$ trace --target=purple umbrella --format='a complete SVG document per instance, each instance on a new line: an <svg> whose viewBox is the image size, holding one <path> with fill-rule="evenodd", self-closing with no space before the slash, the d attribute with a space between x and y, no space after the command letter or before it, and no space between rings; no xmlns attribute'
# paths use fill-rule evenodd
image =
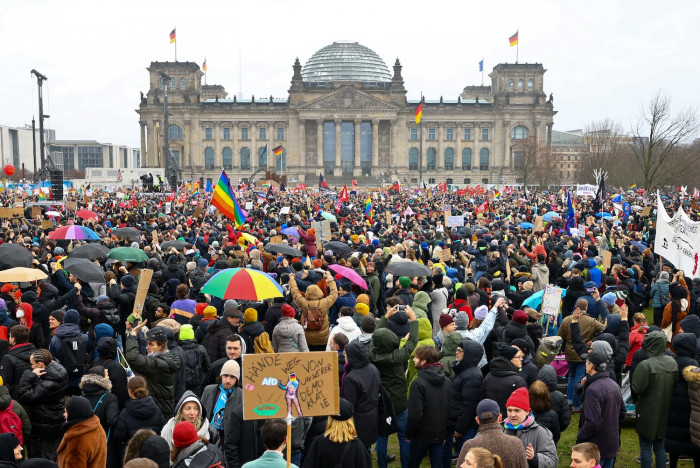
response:
<svg viewBox="0 0 700 468"><path fill-rule="evenodd" d="M294 237L299 238L300 236L296 227L287 227L289 228L282 229L281 232L283 234Z"/></svg>
<svg viewBox="0 0 700 468"><path fill-rule="evenodd" d="M345 278L364 289L369 290L366 281L354 270L350 268L345 267L341 265L333 264L327 266L329 269Z"/></svg>

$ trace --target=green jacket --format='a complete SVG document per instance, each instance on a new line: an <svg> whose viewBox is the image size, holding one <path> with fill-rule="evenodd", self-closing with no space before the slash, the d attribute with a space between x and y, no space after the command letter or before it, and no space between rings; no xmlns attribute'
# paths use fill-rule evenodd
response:
<svg viewBox="0 0 700 468"><path fill-rule="evenodd" d="M431 299L427 292L420 291L415 294L411 308L413 309L417 319L423 318L427 319L430 317L429 313L430 311L429 306Z"/></svg>
<svg viewBox="0 0 700 468"><path fill-rule="evenodd" d="M381 296L381 286L379 278L376 272L374 272L367 275L367 281L368 285L372 292L372 296L374 301L374 303L370 305L370 311L373 312L376 310L376 303Z"/></svg>
<svg viewBox="0 0 700 468"><path fill-rule="evenodd" d="M459 333L453 332L446 337L442 345L439 363L443 365L445 374L450 380L454 379L455 375L452 364L456 359L456 350L458 346L460 346L463 339Z"/></svg>
<svg viewBox="0 0 700 468"><path fill-rule="evenodd" d="M174 404L174 378L181 366L180 357L176 354L168 351L156 356L145 356L139 353L139 346L137 338L129 334L126 341L125 357L131 368L135 373L145 378L147 383L147 389L166 418L172 415Z"/></svg>
<svg viewBox="0 0 700 468"><path fill-rule="evenodd" d="M369 355L370 361L379 371L382 384L387 390L391 398L394 410L397 415L407 409L407 386L404 365L410 358L418 343L419 329L418 321L411 321L409 338L403 347L399 347L400 341L397 335L386 327L387 319L382 316L372 336Z"/></svg>
<svg viewBox="0 0 700 468"><path fill-rule="evenodd" d="M432 325L429 319L425 318L419 318L417 320L419 324L419 331L418 342L415 348L425 345L436 346L432 338ZM408 361L408 367L406 373L406 377L408 389L410 390L411 384L418 374L418 370L416 369L412 359L415 354L415 349L410 355ZM404 346L406 342L406 338L402 338L400 342L400 346ZM407 390L407 398L409 396Z"/></svg>
<svg viewBox="0 0 700 468"><path fill-rule="evenodd" d="M639 435L651 440L664 439L666 432L668 415L675 383L677 382L679 373L676 361L672 357L665 355L666 343L666 336L661 330L646 334L643 345L649 357L637 366L632 376L631 389L636 398L636 429Z"/></svg>

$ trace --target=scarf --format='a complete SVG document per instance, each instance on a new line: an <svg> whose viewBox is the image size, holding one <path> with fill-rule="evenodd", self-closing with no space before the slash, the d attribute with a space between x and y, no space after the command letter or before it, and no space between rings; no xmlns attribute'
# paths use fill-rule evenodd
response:
<svg viewBox="0 0 700 468"><path fill-rule="evenodd" d="M531 413L523 423L516 425L512 425L508 419L507 418L504 422L504 426L506 429L513 430L518 430L523 429L529 427L533 422L534 424L534 417Z"/></svg>
<svg viewBox="0 0 700 468"><path fill-rule="evenodd" d="M211 424L218 430L223 430L224 414L224 409L228 399L231 395L234 389L232 388L228 390L224 389L223 384L220 384L219 387L220 392L214 408Z"/></svg>

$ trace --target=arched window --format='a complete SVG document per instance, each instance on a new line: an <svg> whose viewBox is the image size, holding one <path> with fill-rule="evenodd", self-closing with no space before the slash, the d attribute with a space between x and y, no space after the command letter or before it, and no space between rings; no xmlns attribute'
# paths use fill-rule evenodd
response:
<svg viewBox="0 0 700 468"><path fill-rule="evenodd" d="M244 170L250 170L250 149L247 147L243 147L240 151L241 165L241 169Z"/></svg>
<svg viewBox="0 0 700 468"><path fill-rule="evenodd" d="M431 171L435 171L437 167L437 154L435 149L433 148L428 148L427 153L427 170Z"/></svg>
<svg viewBox="0 0 700 468"><path fill-rule="evenodd" d="M511 140L518 140L527 139L529 135L529 131L526 126L518 125L511 130Z"/></svg>
<svg viewBox="0 0 700 468"><path fill-rule="evenodd" d="M174 140L178 140L182 139L182 128L177 125L173 124L172 123L169 127L169 139Z"/></svg>
<svg viewBox="0 0 700 468"><path fill-rule="evenodd" d="M264 145L264 147L260 147L258 150L258 167L267 168L268 162L268 158L267 149Z"/></svg>
<svg viewBox="0 0 700 468"><path fill-rule="evenodd" d="M513 88L514 86L514 80L511 78L509 78L508 81L508 88Z"/></svg>
<svg viewBox="0 0 700 468"><path fill-rule="evenodd" d="M472 168L472 152L470 148L464 148L462 152L462 170L471 170Z"/></svg>
<svg viewBox="0 0 700 468"><path fill-rule="evenodd" d="M522 78L520 79L518 79L518 88L521 89L523 88L524 84L524 82Z"/></svg>
<svg viewBox="0 0 700 468"><path fill-rule="evenodd" d="M409 170L418 170L418 158L419 156L418 149L412 147L409 151Z"/></svg>
<svg viewBox="0 0 700 468"><path fill-rule="evenodd" d="M232 149L228 147L224 147L222 151L222 157L223 169L227 170L231 170L233 167L233 156Z"/></svg>
<svg viewBox="0 0 700 468"><path fill-rule="evenodd" d="M180 88L185 88L186 86L186 81L185 77L181 77L180 80Z"/></svg>
<svg viewBox="0 0 700 468"><path fill-rule="evenodd" d="M532 79L528 79L528 81L527 85L528 89L533 89L534 85L534 80Z"/></svg>
<svg viewBox="0 0 700 468"><path fill-rule="evenodd" d="M480 170L488 170L489 168L489 158L490 154L488 149L483 147L480 151Z"/></svg>
<svg viewBox="0 0 700 468"><path fill-rule="evenodd" d="M444 169L450 171L454 169L454 150L451 148L446 148L444 152Z"/></svg>
<svg viewBox="0 0 700 468"><path fill-rule="evenodd" d="M205 169L208 170L213 170L214 168L214 149L208 146L205 150Z"/></svg>

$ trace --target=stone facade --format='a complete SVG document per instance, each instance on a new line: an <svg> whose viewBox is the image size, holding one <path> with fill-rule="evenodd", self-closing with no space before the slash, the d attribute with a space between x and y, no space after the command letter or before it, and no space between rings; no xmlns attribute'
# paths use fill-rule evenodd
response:
<svg viewBox="0 0 700 468"><path fill-rule="evenodd" d="M227 99L224 87L217 85L202 86L200 66L191 62L152 62L149 68L150 88L138 108L143 153L149 167L164 166L163 87L159 73L164 72L173 79L168 92L170 148L180 163L183 179L204 177L216 180L223 167L233 180L250 177L257 166L267 165L257 157L267 144L267 164L286 176L290 183L316 183L320 172L333 184L356 179L361 184L369 185L396 180L418 183L418 152L422 142L423 179L429 183L514 184L518 178L517 163L518 143L532 137L540 144L550 144L554 114L552 98L547 99L543 83L544 69L541 64L498 64L490 74L492 86L466 87L456 100L424 100L422 125L415 124L415 111L418 101L407 101L401 66L397 58L391 80L378 82L350 81L304 81L301 66L297 58L287 99L253 97L249 100ZM275 158L271 149L283 146L283 155Z"/></svg>

